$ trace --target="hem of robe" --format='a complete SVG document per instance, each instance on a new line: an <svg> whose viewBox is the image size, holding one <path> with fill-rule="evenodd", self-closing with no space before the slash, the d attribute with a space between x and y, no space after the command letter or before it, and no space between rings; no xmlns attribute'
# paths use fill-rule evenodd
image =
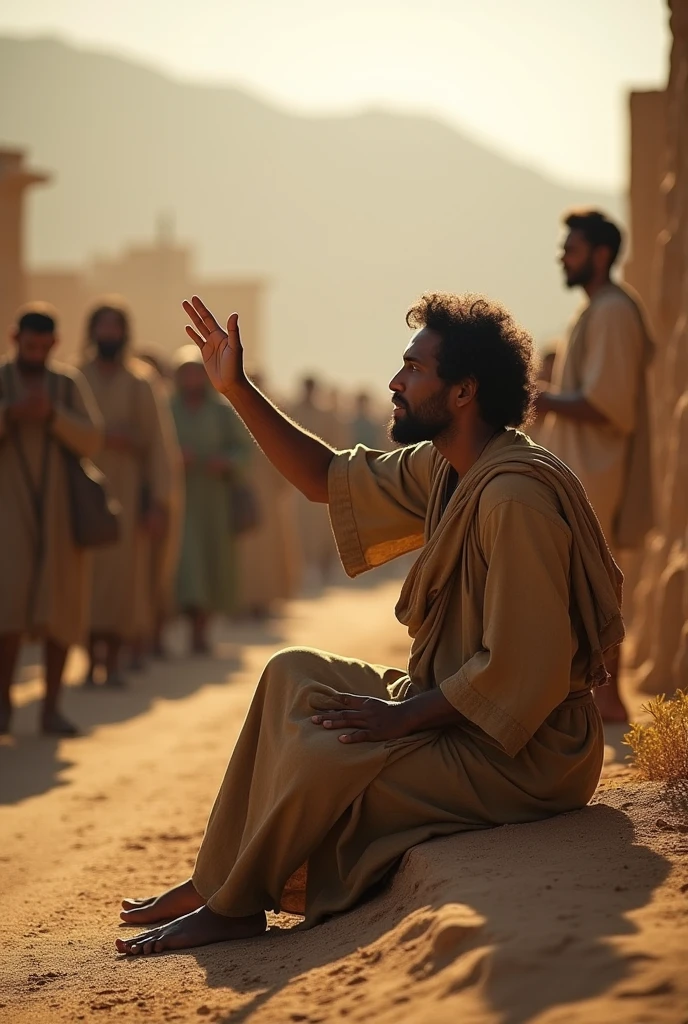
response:
<svg viewBox="0 0 688 1024"><path fill-rule="evenodd" d="M335 453L329 465L328 483L329 517L339 556L345 571L350 578L354 578L369 570L417 549L419 545L417 541L386 541L371 547L364 551L356 523L349 483L349 463L351 451Z"/></svg>
<svg viewBox="0 0 688 1024"><path fill-rule="evenodd" d="M463 668L454 676L439 683L439 689L453 707L489 736L496 740L509 757L515 757L531 738L529 732L506 712L472 687L465 675Z"/></svg>

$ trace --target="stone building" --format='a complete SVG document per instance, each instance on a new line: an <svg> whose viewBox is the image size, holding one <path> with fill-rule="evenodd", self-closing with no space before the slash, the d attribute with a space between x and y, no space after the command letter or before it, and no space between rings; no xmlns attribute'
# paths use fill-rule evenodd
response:
<svg viewBox="0 0 688 1024"><path fill-rule="evenodd" d="M635 585L629 601L635 664L640 676L641 689L648 693L671 692L678 686L688 687L688 3L684 0L669 0L673 40L666 92L636 93L631 98L631 220L632 256L628 271L629 280L643 295L653 319L658 348L653 370L653 417L655 450L657 527L649 539L641 560L629 579Z"/></svg>
<svg viewBox="0 0 688 1024"><path fill-rule="evenodd" d="M262 350L263 312L266 281L261 278L205 278L195 272L192 249L175 241L170 219L160 218L156 239L150 244L137 244L112 257L96 256L85 268L71 271L62 269L38 269L28 273L26 286L29 299L51 302L59 312L62 341L61 352L63 358L77 360L84 342L84 323L88 311L101 297L113 294L123 298L132 313L135 349L171 352L188 341L183 327L187 321L181 306L182 299L198 293L220 317L238 309L241 317L242 336L247 344L247 362L251 371L259 368Z"/></svg>
<svg viewBox="0 0 688 1024"><path fill-rule="evenodd" d="M7 349L9 331L17 308L28 299L27 284L23 250L24 202L26 190L32 185L48 181L48 176L28 169L24 164L25 154L20 150L0 148L0 355Z"/></svg>

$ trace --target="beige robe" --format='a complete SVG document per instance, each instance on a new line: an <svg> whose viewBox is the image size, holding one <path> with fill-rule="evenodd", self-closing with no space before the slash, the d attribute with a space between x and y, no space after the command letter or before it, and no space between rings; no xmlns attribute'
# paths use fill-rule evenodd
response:
<svg viewBox="0 0 688 1024"><path fill-rule="evenodd" d="M176 428L170 407L170 393L164 382L153 375L151 381L158 406L161 429L159 439L162 443L162 449L159 456L170 482L167 504L167 527L163 537L153 539L151 547L151 609L154 622L159 622L175 612L175 584L181 544L184 515L185 474L182 456L177 436Z"/></svg>
<svg viewBox="0 0 688 1024"><path fill-rule="evenodd" d="M629 290L611 283L596 293L574 324L566 351L557 358L553 376L554 388L566 393L579 393L609 420L603 425L579 422L550 412L539 436L540 441L570 467L581 480L609 543L615 551L641 546L653 520L647 376L653 348L639 300Z"/></svg>
<svg viewBox="0 0 688 1024"><path fill-rule="evenodd" d="M95 633L109 633L128 641L150 634L153 626L151 594L151 540L142 523L142 500L145 492L148 501L169 508L172 484L164 430L157 401L150 380L133 362L121 362L113 374L103 373L95 359L84 365L83 373L91 387L102 414L106 431L125 429L136 439L138 450L134 453L104 449L95 460L107 478L111 492L121 505L121 534L119 543L95 552L91 616L91 630Z"/></svg>
<svg viewBox="0 0 688 1024"><path fill-rule="evenodd" d="M508 431L492 442L443 508L450 467L429 443L384 454L360 448L334 456L330 471L330 511L342 561L351 576L426 544L404 588L397 611L414 640L407 672L306 649L287 650L275 656L265 668L210 818L193 877L194 885L214 911L234 917L278 907L305 914L307 925L350 906L396 864L408 848L431 837L503 824L532 821L583 806L595 790L603 760L603 729L589 688L604 679L603 651L621 641L620 576L580 485L565 466L517 432ZM460 724L387 741L345 745L309 719L318 706L341 707L340 693L354 693L396 700L436 687L463 716Z"/></svg>
<svg viewBox="0 0 688 1024"><path fill-rule="evenodd" d="M60 445L83 457L93 457L103 443L102 423L96 403L84 378L75 369L54 365L45 382L55 400L55 413L47 429L43 425L25 423L8 428L5 411L9 397L21 398L25 393L24 385L13 361L0 369L0 581L0 633L20 633L30 637L46 637L65 647L82 642L87 632L91 575L91 554L75 545L72 536L66 471ZM48 442L43 507L42 554L39 558L39 527L30 492L13 437L16 431L34 487L40 491L44 445Z"/></svg>
<svg viewBox="0 0 688 1024"><path fill-rule="evenodd" d="M254 444L245 472L247 482L254 490L259 508L260 520L256 527L239 536L237 543L239 562L239 607L243 612L269 608L274 602L286 600L295 596L300 586L302 562L301 547L296 521L296 491L278 472Z"/></svg>

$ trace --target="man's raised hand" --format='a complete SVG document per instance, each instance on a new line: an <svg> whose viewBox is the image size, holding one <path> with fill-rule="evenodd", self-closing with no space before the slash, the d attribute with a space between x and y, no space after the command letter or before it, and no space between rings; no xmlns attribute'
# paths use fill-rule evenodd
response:
<svg viewBox="0 0 688 1024"><path fill-rule="evenodd" d="M217 391L231 397L231 390L244 381L243 354L238 325L238 314L234 313L228 319L226 332L198 296L193 296L191 302L184 300L183 307L195 326L187 325L186 332L199 348L202 354L205 368L211 382Z"/></svg>

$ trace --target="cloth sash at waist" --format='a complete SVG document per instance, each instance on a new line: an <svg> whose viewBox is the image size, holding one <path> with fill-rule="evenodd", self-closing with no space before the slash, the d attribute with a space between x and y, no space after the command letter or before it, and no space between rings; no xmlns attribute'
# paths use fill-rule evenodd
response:
<svg viewBox="0 0 688 1024"><path fill-rule="evenodd" d="M571 691L567 696L553 711L557 711L585 705L594 702L593 692L591 688L587 688L581 690Z"/></svg>

